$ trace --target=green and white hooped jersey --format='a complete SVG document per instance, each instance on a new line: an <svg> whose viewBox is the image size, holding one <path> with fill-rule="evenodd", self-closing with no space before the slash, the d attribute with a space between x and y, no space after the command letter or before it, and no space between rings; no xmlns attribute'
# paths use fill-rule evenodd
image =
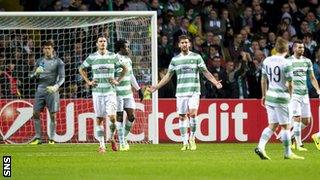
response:
<svg viewBox="0 0 320 180"><path fill-rule="evenodd" d="M189 52L186 56L181 53L173 58L172 59L169 66L168 71L170 73L176 72L177 78L177 80L176 97L189 96L196 95L200 95L200 83L199 72L203 72L207 69L205 64L202 58L199 54L193 52Z"/></svg>
<svg viewBox="0 0 320 180"><path fill-rule="evenodd" d="M267 57L263 62L262 67L262 75L266 78L268 79L268 89L266 93L266 104L272 106L287 105L290 101L290 96L287 85L286 84L287 81L292 81L293 75L292 66L292 62L289 60L281 56L274 55L274 56Z"/></svg>
<svg viewBox="0 0 320 180"><path fill-rule="evenodd" d="M94 53L89 55L86 59L82 64L81 66L82 68L86 68L90 67L92 68L93 78L97 82L97 86L92 88L92 92L93 94L102 95L115 94L116 92L114 86L110 84L109 79L110 78L114 78L115 70L117 68L119 68L120 64L117 57L115 53L111 52L107 52L106 54L102 55L97 52Z"/></svg>
<svg viewBox="0 0 320 180"><path fill-rule="evenodd" d="M127 67L128 71L120 82L115 88L116 88L117 97L125 98L129 98L133 97L131 82L131 77L133 73L132 67L132 63L131 59L127 56L122 56L124 55L117 54L120 64L122 64ZM122 68L121 67L116 69L116 73L115 75L116 77L120 77L122 70Z"/></svg>
<svg viewBox="0 0 320 180"><path fill-rule="evenodd" d="M303 56L299 59L295 58L297 57L291 56L288 58L291 62L292 60L293 72L293 85L294 83L293 90L293 98L297 98L308 97L307 78L308 74L309 76L312 71L313 73L313 66L311 60Z"/></svg>

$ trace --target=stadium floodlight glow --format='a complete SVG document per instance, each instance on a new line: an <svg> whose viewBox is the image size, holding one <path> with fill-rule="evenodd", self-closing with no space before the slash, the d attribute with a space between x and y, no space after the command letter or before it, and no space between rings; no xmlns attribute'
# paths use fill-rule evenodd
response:
<svg viewBox="0 0 320 180"><path fill-rule="evenodd" d="M63 134L66 130L66 114L70 113L66 107L71 103L74 103L74 111L75 115L93 112L91 101L87 88L79 76L77 69L79 65L89 54L96 51L96 43L97 37L102 35L107 36L108 42L108 50L114 51L114 42L119 39L124 39L129 42L132 53L133 70L138 82L142 87L147 89L151 85L155 85L158 79L157 54L157 13L153 11L114 11L112 12L0 12L0 35L1 55L5 60L6 64L14 64L15 77L19 80L22 100L29 101L34 98L34 94L35 82L31 80L28 76L33 67L34 60L40 57L42 53L41 42L48 40L53 40L55 44L55 53L66 63L66 81L60 90L62 106L57 118L57 134ZM136 125L133 126L132 135L143 132L145 136L142 141L158 144L158 92L152 93L151 100L146 100L142 103L137 101L137 118ZM5 130L9 129L13 122L6 121L6 124L0 121L0 134L6 134ZM72 138L69 142L77 142L78 137L85 138L83 134ZM79 117L75 116L75 131L80 130L77 127ZM87 129L93 128L94 122L88 122ZM32 131L33 127L22 127L24 131ZM7 140L13 142L15 134L13 133ZM3 95L10 102L15 98ZM17 129L17 134L23 135L22 129ZM88 142L94 142L94 138L87 138ZM43 127L47 123L42 121L47 118L41 118ZM32 123L26 123L26 126L31 126ZM85 117L81 116L81 121ZM14 117L10 121L15 121ZM18 140L19 143L24 140Z"/></svg>

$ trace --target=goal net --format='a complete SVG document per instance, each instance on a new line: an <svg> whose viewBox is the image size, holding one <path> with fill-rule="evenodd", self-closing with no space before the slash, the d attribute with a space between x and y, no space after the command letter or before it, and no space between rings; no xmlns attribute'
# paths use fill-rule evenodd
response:
<svg viewBox="0 0 320 180"><path fill-rule="evenodd" d="M95 123L95 118L92 101L91 90L78 73L78 68L88 55L96 51L96 39L102 35L108 38L108 51L114 51L114 43L120 39L125 39L130 43L131 55L133 66L133 71L140 86L145 92L145 101L139 102L137 91L133 90L136 101L136 119L128 138L130 142L157 143L157 130L156 115L157 103L157 95L152 96L146 90L151 84L155 84L157 79L156 54L157 33L156 28L156 12L61 12L57 13L53 12L31 13L15 12L11 13L0 13L0 108L0 143L29 143L35 136L35 132L32 117L32 110L37 82L31 75L37 59L42 56L42 43L51 39L55 45L55 54L65 62L65 82L60 88L60 110L57 115L55 142L90 143L97 142L94 131ZM45 142L48 138L49 116L46 110L41 114L42 137ZM106 137L108 134L108 124L106 124ZM88 69L89 77L92 75Z"/></svg>

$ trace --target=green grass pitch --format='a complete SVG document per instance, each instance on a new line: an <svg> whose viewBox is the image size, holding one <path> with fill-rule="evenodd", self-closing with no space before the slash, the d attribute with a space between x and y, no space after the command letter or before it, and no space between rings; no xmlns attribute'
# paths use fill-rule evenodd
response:
<svg viewBox="0 0 320 180"><path fill-rule="evenodd" d="M260 180L264 179L273 180L284 179L288 180L301 179L305 180L310 179L320 179L320 152L315 148L314 144L308 143L304 144L309 151L307 152L296 152L296 154L304 156L306 160L283 160L282 144L276 143L267 144L267 152L272 160L268 161L262 161L255 155L253 150L256 144L242 143L235 144L231 143L217 144L219 143L204 143L198 145L197 151L188 151L184 152L180 151L181 144L161 144L157 145L143 144L132 144L129 152L112 152L109 145L105 154L99 154L97 151L98 144L60 144L50 145L46 144L40 145L0 145L0 155L12 155L12 177L7 179L35 180L42 179L47 180L52 179L56 180L69 179L95 179L114 180L145 179L160 180L172 179L176 180L185 179L251 179Z"/></svg>

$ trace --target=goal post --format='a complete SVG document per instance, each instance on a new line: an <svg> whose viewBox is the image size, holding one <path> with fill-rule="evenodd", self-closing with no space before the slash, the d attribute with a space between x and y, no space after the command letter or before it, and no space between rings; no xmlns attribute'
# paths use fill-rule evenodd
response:
<svg viewBox="0 0 320 180"><path fill-rule="evenodd" d="M60 110L57 115L57 119L55 141L60 142L74 142L78 143L97 142L94 133L94 117L90 90L85 84L78 72L78 67L89 54L96 51L95 43L99 35L107 36L109 51L114 51L114 43L121 38L127 40L132 53L133 71L139 84L144 90L157 83L158 76L157 57L157 15L155 11L113 11L111 12L0 12L0 75L1 79L0 94L0 131L3 141L11 143L28 143L34 136L34 127L30 117L32 109L30 106L33 102L36 85L35 81L29 76L34 67L35 60L43 55L41 46L44 41L51 40L55 43L55 54L65 62L66 68L66 80L60 89ZM144 142L158 144L158 96L157 91L151 95L145 92L147 99L140 103L137 94L133 89L137 104L136 121L128 138L135 142ZM48 125L48 114L41 115L42 136L47 139ZM19 93L12 90L13 86ZM5 87L2 82L6 83Z"/></svg>

